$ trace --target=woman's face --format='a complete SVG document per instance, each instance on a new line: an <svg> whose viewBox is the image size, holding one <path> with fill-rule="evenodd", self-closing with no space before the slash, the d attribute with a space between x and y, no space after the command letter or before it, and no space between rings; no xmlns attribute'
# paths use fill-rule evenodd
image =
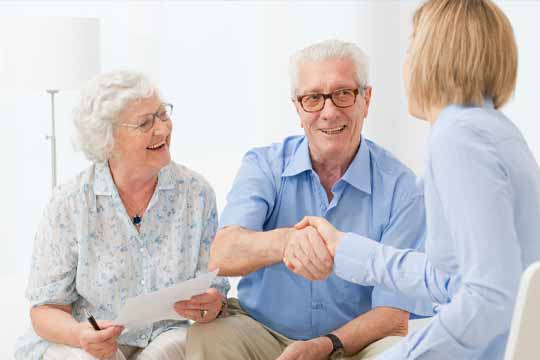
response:
<svg viewBox="0 0 540 360"><path fill-rule="evenodd" d="M169 149L172 126L171 119L164 121L156 116L153 127L144 132L141 128L118 126L115 130L115 145L113 151L113 158L118 162L130 168L134 168L138 171L153 173L157 173L160 169L169 164L171 160ZM119 115L118 124L124 124L141 125L150 118L151 120L151 114L164 111L161 100L156 96L149 98L131 101Z"/></svg>

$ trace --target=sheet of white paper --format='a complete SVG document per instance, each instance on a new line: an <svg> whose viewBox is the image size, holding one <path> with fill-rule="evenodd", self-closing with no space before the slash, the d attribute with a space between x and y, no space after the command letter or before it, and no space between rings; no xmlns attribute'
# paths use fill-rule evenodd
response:
<svg viewBox="0 0 540 360"><path fill-rule="evenodd" d="M217 275L219 269L212 272L204 274L196 278L179 283L171 287L166 288L150 293L128 299L124 306L123 306L114 322L131 329L143 327L161 320L184 320L184 318L177 314L173 307L175 302L189 299L193 296L205 292L210 286Z"/></svg>

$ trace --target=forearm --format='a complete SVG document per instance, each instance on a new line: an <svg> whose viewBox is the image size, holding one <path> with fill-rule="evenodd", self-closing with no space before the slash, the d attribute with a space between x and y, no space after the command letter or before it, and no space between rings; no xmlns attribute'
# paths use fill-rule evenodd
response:
<svg viewBox="0 0 540 360"><path fill-rule="evenodd" d="M450 301L450 296L447 288L451 280L450 275L432 266L425 253L411 250L399 249L385 245L356 234L348 233L340 239L335 258L335 272L339 277L357 284L369 286L383 286L390 290L418 300L440 303L446 303Z"/></svg>
<svg viewBox="0 0 540 360"><path fill-rule="evenodd" d="M283 261L283 253L288 234L291 229L287 228L282 228L264 232L251 231L237 226L224 228L218 232L212 245L210 253L209 270L220 269L219 275L224 276L243 276L257 270L262 267L271 265Z"/></svg>
<svg viewBox="0 0 540 360"><path fill-rule="evenodd" d="M349 322L342 327L333 332L342 342L347 355L355 354L372 343L388 336L406 336L408 331L408 325L409 313L403 310L389 307L378 307Z"/></svg>
<svg viewBox="0 0 540 360"><path fill-rule="evenodd" d="M44 339L55 343L68 345L74 347L80 347L79 338L79 323L71 314L71 306L67 305L42 305L31 309L30 314L32 325L37 335Z"/></svg>

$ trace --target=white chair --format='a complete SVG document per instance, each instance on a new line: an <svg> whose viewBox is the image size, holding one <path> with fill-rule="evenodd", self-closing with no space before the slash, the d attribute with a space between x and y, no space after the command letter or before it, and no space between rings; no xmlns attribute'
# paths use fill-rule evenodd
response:
<svg viewBox="0 0 540 360"><path fill-rule="evenodd" d="M540 359L540 339L539 335L540 325L540 261L530 265L525 271L522 276L513 316L511 328L506 349L505 360L536 360Z"/></svg>

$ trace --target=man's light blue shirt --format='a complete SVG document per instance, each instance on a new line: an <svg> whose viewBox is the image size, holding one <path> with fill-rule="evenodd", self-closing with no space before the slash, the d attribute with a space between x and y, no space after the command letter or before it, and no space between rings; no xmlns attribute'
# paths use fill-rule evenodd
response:
<svg viewBox="0 0 540 360"><path fill-rule="evenodd" d="M364 138L354 159L343 176L332 188L333 198L330 203L317 174L312 168L307 139L303 135L285 138L283 143L251 150L245 156L221 217L220 228L235 225L255 231L264 231L293 226L306 215L325 217L338 228L356 233L399 248L422 248L425 230L425 213L422 189L417 186L415 175L390 154L372 142ZM363 286L350 283L333 274L325 281L310 281L293 273L282 262L258 270L242 278L238 287L239 300L242 307L254 318L266 326L292 339L308 339L329 333L375 307L386 306L399 308L421 315L430 315L432 311L431 303L411 300L380 287Z"/></svg>
<svg viewBox="0 0 540 360"><path fill-rule="evenodd" d="M386 360L407 359L469 359L498 360L503 358L515 300L522 271L533 262L540 260L540 170L522 135L512 123L487 100L484 107L449 106L440 114L431 132L425 178L425 190L427 225L426 254L396 249L351 233L345 236L338 247L335 260L335 271L338 275L355 283L367 285L381 285L409 296L439 303L437 314L429 326L408 336L397 345L377 358Z"/></svg>

